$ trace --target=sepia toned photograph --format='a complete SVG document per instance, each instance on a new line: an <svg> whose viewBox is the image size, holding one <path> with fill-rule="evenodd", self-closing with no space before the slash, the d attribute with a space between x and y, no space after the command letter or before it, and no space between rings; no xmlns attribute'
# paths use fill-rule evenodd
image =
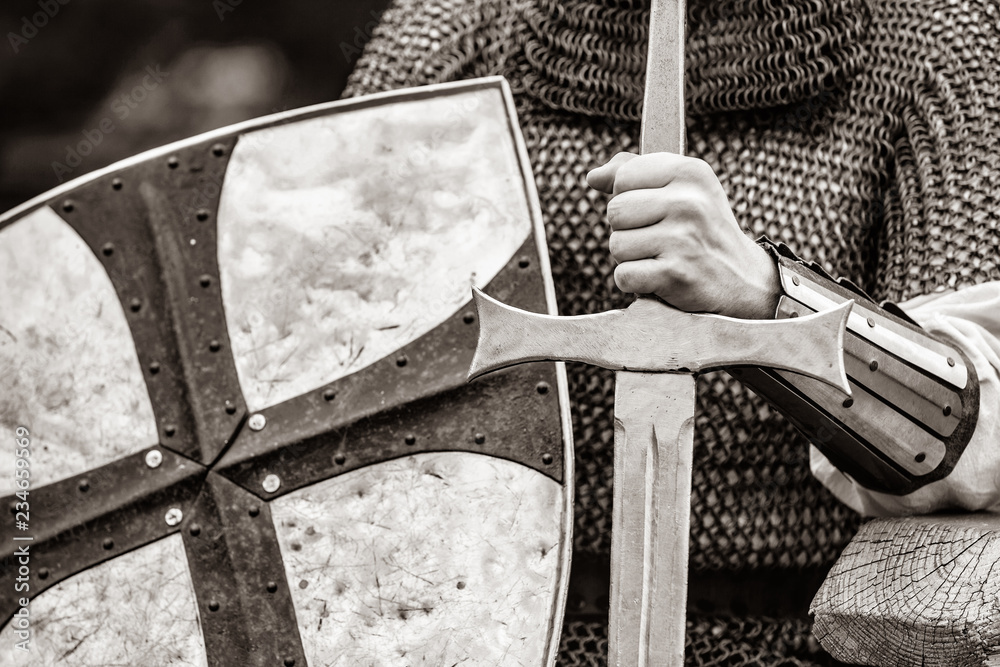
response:
<svg viewBox="0 0 1000 667"><path fill-rule="evenodd" d="M1000 6L991 0L377 0L271 3L231 0L8 0L0 16L0 508L0 664L15 667L373 667L990 666L1000 657L1000 265Z"/></svg>

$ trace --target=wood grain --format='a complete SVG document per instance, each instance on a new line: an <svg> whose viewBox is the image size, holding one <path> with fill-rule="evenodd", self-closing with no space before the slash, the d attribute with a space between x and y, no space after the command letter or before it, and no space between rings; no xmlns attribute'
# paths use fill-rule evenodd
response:
<svg viewBox="0 0 1000 667"><path fill-rule="evenodd" d="M874 520L864 525L841 556L813 601L811 612L815 618L813 632L824 648L840 661L884 667L931 665L979 666L1000 664L1000 578L997 574L1000 561L1000 516L993 513L955 516L933 516Z"/></svg>

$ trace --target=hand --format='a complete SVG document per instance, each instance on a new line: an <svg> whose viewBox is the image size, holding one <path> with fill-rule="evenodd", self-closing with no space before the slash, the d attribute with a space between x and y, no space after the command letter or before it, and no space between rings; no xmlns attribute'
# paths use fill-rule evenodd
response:
<svg viewBox="0 0 1000 667"><path fill-rule="evenodd" d="M612 230L608 247L616 261L615 282L622 291L640 294L654 294L675 307L690 312L706 312L747 319L765 319L774 317L781 290L777 269L769 254L744 234L731 211L727 196L711 167L703 161L669 153L656 153L639 156L631 153L619 153L606 164L590 172L587 177L589 186L613 195L607 213Z"/></svg>

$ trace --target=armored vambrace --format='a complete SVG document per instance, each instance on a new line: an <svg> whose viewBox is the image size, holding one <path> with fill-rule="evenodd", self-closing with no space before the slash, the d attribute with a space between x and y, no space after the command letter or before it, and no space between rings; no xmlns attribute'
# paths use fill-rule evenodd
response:
<svg viewBox="0 0 1000 667"><path fill-rule="evenodd" d="M761 243L776 258L783 290L776 315L779 319L809 314L848 300L854 300L844 341L845 364L852 392L850 399L819 382L793 373L752 368L734 370L734 374L782 412L833 464L868 489L905 496L928 483L944 478L952 471L972 436L979 412L979 386L975 368L962 351L932 338L892 303L878 304L848 280L834 280L817 265L799 260L786 246L761 239Z"/></svg>

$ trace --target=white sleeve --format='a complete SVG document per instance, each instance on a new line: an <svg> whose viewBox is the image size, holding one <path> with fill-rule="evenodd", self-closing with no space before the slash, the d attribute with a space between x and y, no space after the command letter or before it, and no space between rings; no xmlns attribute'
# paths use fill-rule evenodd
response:
<svg viewBox="0 0 1000 667"><path fill-rule="evenodd" d="M809 447L812 473L841 501L866 516L921 514L950 509L1000 511L1000 281L982 284L956 291L920 297L898 305L927 331L962 349L974 364L980 383L980 404L978 421L971 439L953 471L945 478L928 484L908 495L898 496L868 490L839 470L813 446Z"/></svg>

